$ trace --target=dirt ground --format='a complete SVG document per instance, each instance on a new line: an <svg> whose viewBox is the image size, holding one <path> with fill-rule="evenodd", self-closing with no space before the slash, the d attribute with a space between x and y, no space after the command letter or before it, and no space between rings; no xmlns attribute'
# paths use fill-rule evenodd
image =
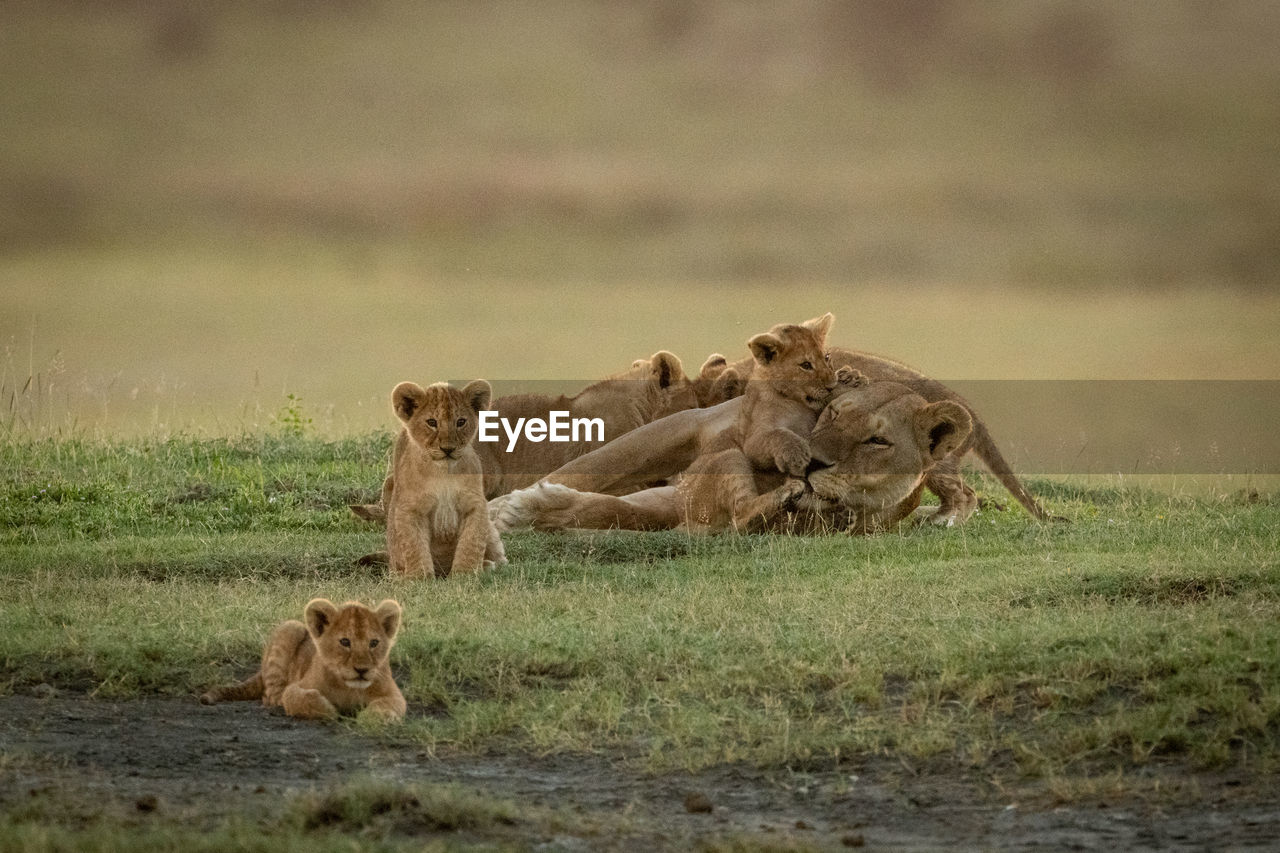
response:
<svg viewBox="0 0 1280 853"><path fill-rule="evenodd" d="M134 814L144 811L195 826L211 826L233 814L252 819L277 814L291 793L336 785L355 775L402 782L455 783L494 797L595 816L624 816L627 829L612 837L559 835L527 838L531 849L688 849L701 841L746 835L781 844L800 843L822 849L931 849L958 844L961 848L1087 850L1280 849L1280 793L1265 791L1249 778L1203 777L1194 807L1154 804L1148 797L1055 807L1042 798L1019 799L951 774L915 774L890 766L801 774L728 767L693 775L649 776L599 756L537 758L522 755L434 757L413 744L367 738L344 727L298 722L249 702L204 707L194 699L157 698L115 702L61 693L43 696L0 696L0 813L11 813L33 796L52 795L67 803L68 814Z"/></svg>

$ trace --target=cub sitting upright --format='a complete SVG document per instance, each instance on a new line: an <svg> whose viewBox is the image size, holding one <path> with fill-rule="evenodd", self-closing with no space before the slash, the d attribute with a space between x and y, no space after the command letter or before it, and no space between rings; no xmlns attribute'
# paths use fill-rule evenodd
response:
<svg viewBox="0 0 1280 853"><path fill-rule="evenodd" d="M424 389L411 381L398 384L392 393L393 409L404 425L397 439L382 498L387 515L387 542L391 572L405 579L478 572L489 562L497 566L506 562L503 545L488 516L481 464L473 444L477 431L478 413L488 407L492 390L485 380L474 380L460 390L439 382Z"/></svg>
<svg viewBox="0 0 1280 853"><path fill-rule="evenodd" d="M397 602L388 598L372 609L358 602L345 602L340 608L325 598L316 598L306 605L303 622L288 620L274 630L265 646L260 671L242 683L213 689L201 696L202 703L211 705L220 701L262 699L264 706L281 706L289 716L310 719L335 718L341 711L362 710L388 721L400 721L406 712L406 703L390 671L388 656L400 627L402 610Z"/></svg>
<svg viewBox="0 0 1280 853"><path fill-rule="evenodd" d="M747 341L755 362L753 374L747 385L736 428L740 447L755 468L762 470L775 470L802 479L810 460L809 436L817 419L837 385L837 375L826 358L825 339L834 321L833 314L827 314L800 324L779 324Z"/></svg>

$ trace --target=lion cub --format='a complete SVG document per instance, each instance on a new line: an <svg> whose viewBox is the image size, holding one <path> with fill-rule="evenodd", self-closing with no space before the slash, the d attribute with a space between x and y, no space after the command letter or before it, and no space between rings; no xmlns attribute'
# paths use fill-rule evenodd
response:
<svg viewBox="0 0 1280 853"><path fill-rule="evenodd" d="M756 365L744 394L736 428L739 446L755 468L763 470L775 469L793 477L802 478L810 461L809 435L820 413L836 388L838 379L826 356L825 339L835 319L831 313L799 324L779 324L747 341Z"/></svg>
<svg viewBox="0 0 1280 853"><path fill-rule="evenodd" d="M488 515L481 463L473 444L478 428L478 413L488 407L492 388L485 380L474 380L460 390L441 382L425 388L411 382L401 382L392 392L393 409L404 425L394 446L391 473L384 485L383 502L387 516L387 547L392 574L407 578L420 578L481 571L487 561L497 565L506 563L502 542Z"/></svg>
<svg viewBox="0 0 1280 853"><path fill-rule="evenodd" d="M289 716L308 719L335 718L342 711L362 710L388 721L401 721L407 705L390 671L388 656L401 624L402 607L393 599L382 600L373 610L358 602L347 602L339 607L324 598L313 599L305 606L303 623L292 619L277 626L266 643L259 672L239 684L212 689L201 697L202 703L211 705L220 701L259 699L267 706L281 706Z"/></svg>

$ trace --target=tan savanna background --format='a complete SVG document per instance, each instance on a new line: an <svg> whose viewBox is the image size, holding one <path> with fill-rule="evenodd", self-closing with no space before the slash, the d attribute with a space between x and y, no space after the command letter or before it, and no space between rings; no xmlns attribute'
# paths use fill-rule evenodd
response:
<svg viewBox="0 0 1280 853"><path fill-rule="evenodd" d="M836 313L835 343L893 355L943 379L1278 379L1280 368L1280 4L1263 0L908 0L516 2L390 0L10 1L0 4L0 382L0 417L11 433L240 433L295 415L323 435L392 427L386 393L401 378L555 379L577 386L661 348L674 350L693 371L712 350L742 355L746 337L779 321ZM989 403L995 432L1016 446L1028 428ZM1271 398L1256 417L1277 414Z"/></svg>

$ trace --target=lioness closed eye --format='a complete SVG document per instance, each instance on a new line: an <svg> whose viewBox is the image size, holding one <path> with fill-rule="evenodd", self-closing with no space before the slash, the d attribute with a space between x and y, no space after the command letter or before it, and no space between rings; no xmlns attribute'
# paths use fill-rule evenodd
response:
<svg viewBox="0 0 1280 853"><path fill-rule="evenodd" d="M394 599L382 600L374 609L353 601L337 606L325 598L315 598L306 605L303 622L288 620L277 626L266 643L259 672L241 683L213 689L201 696L202 703L210 705L222 701L261 699L265 706L281 706L289 716L307 719L328 719L337 717L340 712L361 710L387 721L401 721L407 705L392 675L387 658L400 628L402 608Z"/></svg>

